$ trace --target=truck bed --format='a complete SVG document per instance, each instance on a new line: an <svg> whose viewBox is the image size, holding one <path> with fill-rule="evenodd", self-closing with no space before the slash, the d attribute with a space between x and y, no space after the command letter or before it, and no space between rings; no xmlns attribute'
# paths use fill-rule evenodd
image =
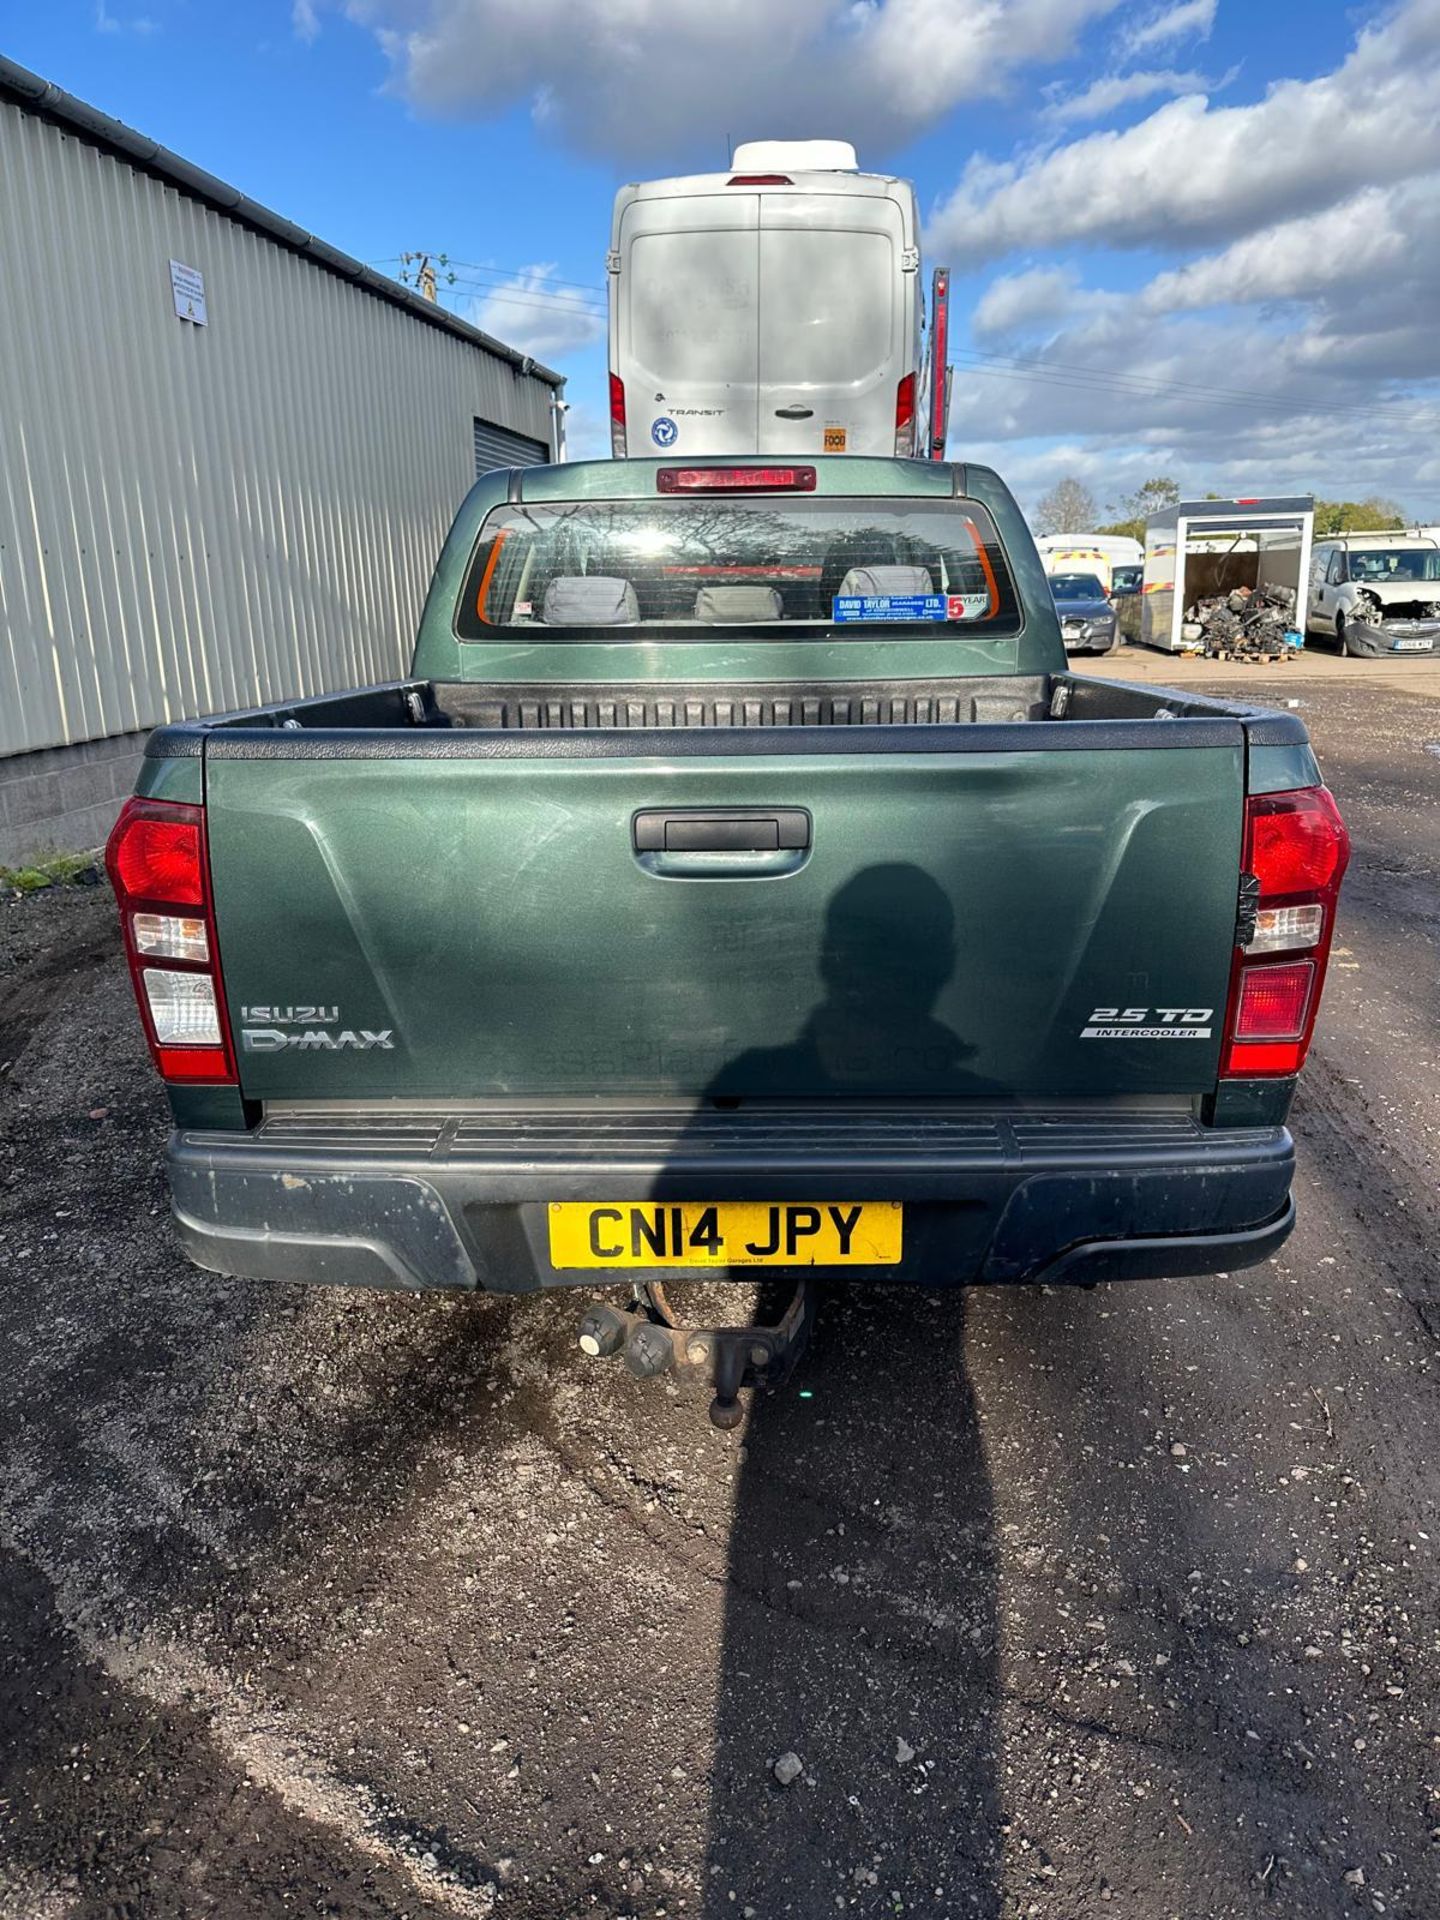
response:
<svg viewBox="0 0 1440 1920"><path fill-rule="evenodd" d="M227 737L238 732L320 736L391 733L405 737L413 751L418 733L734 732L850 728L873 730L868 750L885 751L887 743L872 736L888 729L1047 726L1051 744L1058 744L1053 723L1124 725L1116 739L1138 743L1137 727L1146 722L1209 722L1242 727L1249 746L1305 746L1308 737L1299 719L1267 708L1159 687L1065 673L962 678L713 682L443 682L409 679L336 695L233 712L157 730L146 749L150 758L187 757L204 753L206 744L226 757L262 751L253 740L243 746ZM293 757L298 746L289 738L275 744L282 756ZM316 751L323 742L312 737L303 750ZM1100 744L1092 733L1072 744ZM793 738L786 750L807 750ZM451 750L477 750L474 741ZM1180 737L1196 739L1193 727Z"/></svg>

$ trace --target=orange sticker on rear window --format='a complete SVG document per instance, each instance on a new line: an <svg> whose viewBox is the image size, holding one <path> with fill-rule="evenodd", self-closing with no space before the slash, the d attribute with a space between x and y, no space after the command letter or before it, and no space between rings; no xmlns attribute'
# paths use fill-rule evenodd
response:
<svg viewBox="0 0 1440 1920"><path fill-rule="evenodd" d="M483 622L490 624L486 610L486 605L490 587L502 549L508 537L508 529L496 533L482 576L477 593L476 602L477 617Z"/></svg>

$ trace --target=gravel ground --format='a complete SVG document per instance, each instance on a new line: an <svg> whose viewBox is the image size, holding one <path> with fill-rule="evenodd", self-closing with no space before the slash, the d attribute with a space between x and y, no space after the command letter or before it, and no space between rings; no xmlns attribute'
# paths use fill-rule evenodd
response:
<svg viewBox="0 0 1440 1920"><path fill-rule="evenodd" d="M104 889L69 889L0 907L0 1914L22 1920L331 1914L354 1920L699 1916L1210 1916L1440 1913L1440 1610L1437 1606L1437 940L1440 936L1440 706L1432 694L1294 670L1244 690L1300 700L1357 841L1323 1029L1298 1108L1300 1228L1276 1261L1238 1278L901 1300L881 1290L829 1304L801 1371L733 1436L707 1426L701 1392L640 1385L574 1351L575 1305L270 1289L207 1278L181 1260L168 1230L159 1162L165 1107L142 1051Z"/></svg>

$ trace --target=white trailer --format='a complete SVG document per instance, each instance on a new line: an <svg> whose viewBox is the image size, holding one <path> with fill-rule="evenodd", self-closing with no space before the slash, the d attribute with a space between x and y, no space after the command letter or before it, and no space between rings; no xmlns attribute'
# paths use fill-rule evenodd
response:
<svg viewBox="0 0 1440 1920"><path fill-rule="evenodd" d="M921 283L918 210L911 182L859 171L853 146L835 141L745 143L736 148L730 172L630 183L616 194L608 266L611 439L615 457L674 452L681 456L721 453L913 455L927 436L921 417Z"/></svg>
<svg viewBox="0 0 1440 1920"><path fill-rule="evenodd" d="M1314 499L1310 496L1186 501L1147 518L1140 637L1143 643L1172 653L1189 650L1182 634L1185 610L1201 598L1244 588L1290 588L1296 595L1296 627L1302 626L1314 522Z"/></svg>

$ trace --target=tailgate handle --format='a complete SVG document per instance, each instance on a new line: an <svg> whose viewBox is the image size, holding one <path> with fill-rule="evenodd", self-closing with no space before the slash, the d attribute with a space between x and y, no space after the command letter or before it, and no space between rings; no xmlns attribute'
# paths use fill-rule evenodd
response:
<svg viewBox="0 0 1440 1920"><path fill-rule="evenodd" d="M813 418L814 409L795 403L775 410L776 417L787 420L799 420Z"/></svg>
<svg viewBox="0 0 1440 1920"><path fill-rule="evenodd" d="M636 852L719 853L805 851L810 845L811 820L807 809L745 807L725 809L642 810L633 818L633 841Z"/></svg>

